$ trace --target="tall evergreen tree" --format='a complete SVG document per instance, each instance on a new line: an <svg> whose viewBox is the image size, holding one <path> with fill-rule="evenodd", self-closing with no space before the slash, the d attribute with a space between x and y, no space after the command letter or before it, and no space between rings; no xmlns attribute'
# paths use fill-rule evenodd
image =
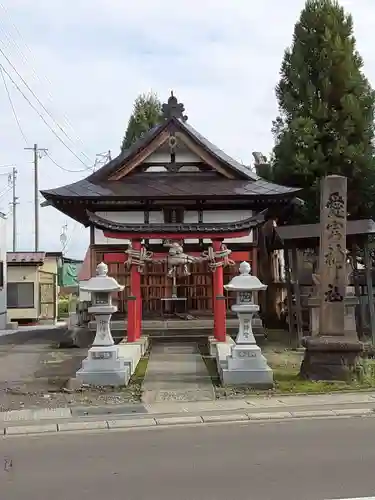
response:
<svg viewBox="0 0 375 500"><path fill-rule="evenodd" d="M155 93L151 92L147 94L140 94L135 101L132 114L130 117L121 148L122 151L127 149L137 140L152 128L161 122L162 118L162 104Z"/></svg>
<svg viewBox="0 0 375 500"><path fill-rule="evenodd" d="M273 130L275 141L272 175L274 181L287 185L305 187L305 205L304 221L315 222L319 216L319 178L329 174L348 176L348 210L351 218L364 217L374 214L375 196L374 130L374 116L375 94L362 71L363 62L356 48L352 19L335 0L308 0L295 26L292 46L286 50L281 68L281 78L276 90L280 116L275 120Z"/></svg>

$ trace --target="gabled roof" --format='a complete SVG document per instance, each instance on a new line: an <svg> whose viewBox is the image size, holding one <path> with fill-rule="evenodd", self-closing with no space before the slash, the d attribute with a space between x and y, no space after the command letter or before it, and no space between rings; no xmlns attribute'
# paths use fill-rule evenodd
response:
<svg viewBox="0 0 375 500"><path fill-rule="evenodd" d="M133 145L100 169L89 176L87 180L93 182L106 180L128 161L132 158L146 146L162 132L173 125L181 132L186 134L195 142L218 160L223 163L231 170L238 174L237 177L254 181L260 178L251 168L240 163L226 154L219 148L198 132L189 124L178 118L172 116L169 120L154 127L147 132L143 137L136 141Z"/></svg>
<svg viewBox="0 0 375 500"><path fill-rule="evenodd" d="M42 195L49 201L60 199L96 199L100 198L107 199L166 198L164 197L209 196L215 197L224 196L243 196L247 198L271 197L275 196L279 198L285 197L289 198L301 190L271 183L258 176L251 168L240 163L229 156L203 136L187 123L183 104L179 103L173 94L163 106L164 121L150 130L130 147L97 171L80 181L56 189L41 191ZM127 174L169 139L173 135L182 141L187 148L194 147L204 163L210 163L214 172L203 172L193 175L181 172L147 176L143 171L141 176Z"/></svg>

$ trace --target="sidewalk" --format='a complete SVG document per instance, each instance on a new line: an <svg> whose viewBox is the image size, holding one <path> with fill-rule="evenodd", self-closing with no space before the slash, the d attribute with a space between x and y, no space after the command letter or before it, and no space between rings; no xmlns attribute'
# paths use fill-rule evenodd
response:
<svg viewBox="0 0 375 500"><path fill-rule="evenodd" d="M198 424L270 420L280 420L302 418L319 418L361 416L375 416L375 392L363 393L332 394L270 397L253 397L245 400L215 401L205 401L185 403L157 403L141 405L129 405L125 407L107 407L95 408L95 413L92 407L33 410L21 410L0 413L0 433L7 435L19 435L76 431L92 431L161 426Z"/></svg>

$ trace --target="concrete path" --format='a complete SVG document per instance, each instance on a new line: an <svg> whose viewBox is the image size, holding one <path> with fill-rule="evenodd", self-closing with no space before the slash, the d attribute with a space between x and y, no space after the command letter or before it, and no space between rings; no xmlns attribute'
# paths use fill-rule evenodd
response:
<svg viewBox="0 0 375 500"><path fill-rule="evenodd" d="M215 394L211 379L205 364L196 344L192 343L182 344L169 344L163 344L155 345L152 349L146 375L143 384L143 402L147 404L170 401L168 402L178 401L182 402L197 401L211 401L215 400Z"/></svg>
<svg viewBox="0 0 375 500"><path fill-rule="evenodd" d="M84 500L122 499L137 500L143 499L164 500L318 500L370 497L375 494L374 470L375 466L375 447L371 438L375 431L375 418L319 420L254 424L224 425L169 428L129 432L106 431L100 434L70 434L2 439L1 444L2 465L0 472L1 498L5 500L38 500L51 497L55 500L79 499Z"/></svg>

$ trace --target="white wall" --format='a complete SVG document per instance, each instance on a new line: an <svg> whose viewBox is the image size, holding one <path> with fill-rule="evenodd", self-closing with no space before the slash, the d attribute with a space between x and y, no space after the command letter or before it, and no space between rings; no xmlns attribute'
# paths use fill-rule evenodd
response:
<svg viewBox="0 0 375 500"><path fill-rule="evenodd" d="M5 329L7 324L7 267L6 263L7 241L7 219L0 213L0 259L3 263L4 281L4 286L0 290L0 330Z"/></svg>
<svg viewBox="0 0 375 500"><path fill-rule="evenodd" d="M211 223L218 222L233 222L246 219L254 213L250 210L205 210L203 213L203 222ZM98 216L105 218L105 219L117 222L140 223L144 223L144 212L138 211L133 212L96 212ZM104 237L103 230L95 229L94 237L95 239L95 244L110 245L128 244L129 240L124 240L108 238ZM189 223L198 222L198 210L187 210L184 214L184 222ZM163 211L149 211L149 223L163 223ZM225 243L244 243L253 241L253 235L251 230L248 236L224 240ZM187 239L184 243L195 243L199 241L198 239ZM152 239L149 243L162 243L161 239ZM212 240L206 239L204 241L208 243Z"/></svg>
<svg viewBox="0 0 375 500"><path fill-rule="evenodd" d="M144 162L151 163L169 164L171 156L169 151L162 152L160 151L156 151L146 158ZM180 152L177 148L175 160L177 162L198 162L202 161L200 157L191 152L186 150Z"/></svg>
<svg viewBox="0 0 375 500"><path fill-rule="evenodd" d="M250 210L233 210L229 211L225 210L205 210L203 213L203 222L211 223L218 222L233 222L243 220L248 218L252 216L253 212ZM244 243L253 241L253 235L251 230L248 236L237 238L228 239L224 240L224 243ZM209 243L211 240L206 239L203 241Z"/></svg>
<svg viewBox="0 0 375 500"><path fill-rule="evenodd" d="M104 212L100 211L95 214L107 220L118 222L139 223L144 223L144 211L124 212ZM103 231L99 229L95 229L94 236L94 243L99 245L111 245L128 244L130 240L122 240L111 238L106 238L103 233Z"/></svg>

